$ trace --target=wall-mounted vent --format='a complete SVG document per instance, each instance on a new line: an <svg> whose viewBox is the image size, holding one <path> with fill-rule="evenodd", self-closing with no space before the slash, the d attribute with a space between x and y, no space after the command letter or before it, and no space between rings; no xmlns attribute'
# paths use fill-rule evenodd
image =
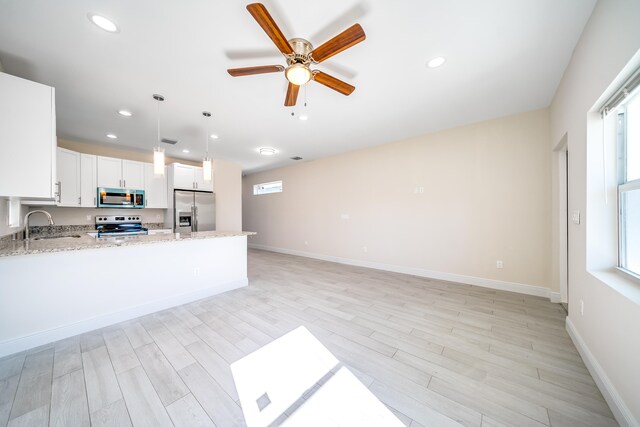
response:
<svg viewBox="0 0 640 427"><path fill-rule="evenodd" d="M162 138L161 141L162 142L167 144L174 145L178 143L178 140L174 140L166 138Z"/></svg>
<svg viewBox="0 0 640 427"><path fill-rule="evenodd" d="M302 157L298 156L293 157L289 158L292 160L299 161L297 160L302 160Z"/></svg>

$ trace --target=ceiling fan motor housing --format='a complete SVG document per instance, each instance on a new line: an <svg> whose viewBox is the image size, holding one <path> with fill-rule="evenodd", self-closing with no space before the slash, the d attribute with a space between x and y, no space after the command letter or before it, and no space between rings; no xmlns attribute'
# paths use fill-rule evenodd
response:
<svg viewBox="0 0 640 427"><path fill-rule="evenodd" d="M313 49L311 43L304 39L300 38L293 38L288 41L294 52L294 53L290 55L286 55L288 65L291 65L295 63L299 63L304 65L308 65L313 62L309 54Z"/></svg>

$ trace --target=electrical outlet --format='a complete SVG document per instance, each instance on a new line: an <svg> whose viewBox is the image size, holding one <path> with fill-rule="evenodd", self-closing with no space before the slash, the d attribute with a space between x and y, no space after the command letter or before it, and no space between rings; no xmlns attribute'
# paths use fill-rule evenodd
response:
<svg viewBox="0 0 640 427"><path fill-rule="evenodd" d="M504 265L503 267L503 260L497 260L496 263L496 268L499 269L503 269Z"/></svg>
<svg viewBox="0 0 640 427"><path fill-rule="evenodd" d="M348 220L350 218L349 214L347 214L343 213L342 215L341 213L341 219L346 220Z"/></svg>
<svg viewBox="0 0 640 427"><path fill-rule="evenodd" d="M424 194L424 187L420 186L418 189L420 194Z"/></svg>
<svg viewBox="0 0 640 427"><path fill-rule="evenodd" d="M161 220L161 216L160 214L156 214L156 220L160 221Z"/></svg>
<svg viewBox="0 0 640 427"><path fill-rule="evenodd" d="M363 246L363 250L366 254L368 251L368 250L367 246Z"/></svg>
<svg viewBox="0 0 640 427"><path fill-rule="evenodd" d="M580 303L580 313L582 317L584 314L584 302L581 298Z"/></svg>
<svg viewBox="0 0 640 427"><path fill-rule="evenodd" d="M91 221L91 215L86 215L86 219L87 221Z"/></svg>

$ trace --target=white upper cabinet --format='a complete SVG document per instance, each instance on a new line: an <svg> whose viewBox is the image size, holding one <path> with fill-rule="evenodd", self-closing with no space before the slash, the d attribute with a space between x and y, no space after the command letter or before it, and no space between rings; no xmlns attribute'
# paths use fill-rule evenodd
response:
<svg viewBox="0 0 640 427"><path fill-rule="evenodd" d="M4 73L0 73L0 146L2 150L0 157L0 197L36 198L46 200L54 200L56 174L56 149L55 104L54 88L20 78Z"/></svg>
<svg viewBox="0 0 640 427"><path fill-rule="evenodd" d="M81 165L80 158L80 153L61 148L57 148L57 197L56 204L59 206L80 206L80 169Z"/></svg>
<svg viewBox="0 0 640 427"><path fill-rule="evenodd" d="M97 186L111 188L124 188L140 190L144 188L144 163L141 162L107 157L97 156Z"/></svg>
<svg viewBox="0 0 640 427"><path fill-rule="evenodd" d="M213 181L204 181L203 168L176 163L170 165L172 172L170 176L172 187L175 189L197 190L204 191L213 191Z"/></svg>
<svg viewBox="0 0 640 427"><path fill-rule="evenodd" d="M173 168L173 187L176 189L186 189L190 190L195 189L195 184L193 166L185 165L177 163L173 163L173 164L169 166Z"/></svg>
<svg viewBox="0 0 640 427"><path fill-rule="evenodd" d="M97 159L97 187L118 188L122 188L122 161L121 159L98 156Z"/></svg>
<svg viewBox="0 0 640 427"><path fill-rule="evenodd" d="M164 209L168 208L167 181L167 168L165 165L165 174L161 176L156 176L154 173L154 165L149 163L144 163L144 169L145 175L144 179L145 183L145 196L146 208L155 208Z"/></svg>
<svg viewBox="0 0 640 427"><path fill-rule="evenodd" d="M97 156L83 153L80 156L80 191L81 207L97 207Z"/></svg>
<svg viewBox="0 0 640 427"><path fill-rule="evenodd" d="M211 176L208 182L204 180L204 173L202 167L194 167L194 175L196 187L196 190L209 191L213 192L213 180Z"/></svg>
<svg viewBox="0 0 640 427"><path fill-rule="evenodd" d="M122 175L123 183L122 187L125 188L142 190L145 186L144 177L145 179L145 164L141 162L137 161L126 160L122 160Z"/></svg>

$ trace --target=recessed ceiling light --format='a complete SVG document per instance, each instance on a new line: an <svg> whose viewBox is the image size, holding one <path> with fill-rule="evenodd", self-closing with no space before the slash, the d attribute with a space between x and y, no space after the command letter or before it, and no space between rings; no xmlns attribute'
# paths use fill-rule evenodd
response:
<svg viewBox="0 0 640 427"><path fill-rule="evenodd" d="M445 59L444 57L435 57L427 62L427 67L430 68L436 68L444 64L446 60Z"/></svg>
<svg viewBox="0 0 640 427"><path fill-rule="evenodd" d="M269 147L262 147L258 149L259 153L262 155L269 156L274 155L278 152L273 148Z"/></svg>
<svg viewBox="0 0 640 427"><path fill-rule="evenodd" d="M108 32L115 33L119 31L119 30L116 24L107 18L100 15L90 13L87 15L91 22L92 22L100 28Z"/></svg>
<svg viewBox="0 0 640 427"><path fill-rule="evenodd" d="M117 139L118 137L118 136L112 133L107 133L106 136L107 138L112 139Z"/></svg>
<svg viewBox="0 0 640 427"><path fill-rule="evenodd" d="M184 153L188 153L191 151L187 149L183 149L182 152Z"/></svg>
<svg viewBox="0 0 640 427"><path fill-rule="evenodd" d="M212 139L218 139L219 137L219 136L215 134L211 134L210 137Z"/></svg>
<svg viewBox="0 0 640 427"><path fill-rule="evenodd" d="M305 115L301 115L299 118L299 120L304 121L308 120L308 116Z"/></svg>
<svg viewBox="0 0 640 427"><path fill-rule="evenodd" d="M119 110L118 113L119 114L125 117L131 117L133 115L130 111L126 110Z"/></svg>

